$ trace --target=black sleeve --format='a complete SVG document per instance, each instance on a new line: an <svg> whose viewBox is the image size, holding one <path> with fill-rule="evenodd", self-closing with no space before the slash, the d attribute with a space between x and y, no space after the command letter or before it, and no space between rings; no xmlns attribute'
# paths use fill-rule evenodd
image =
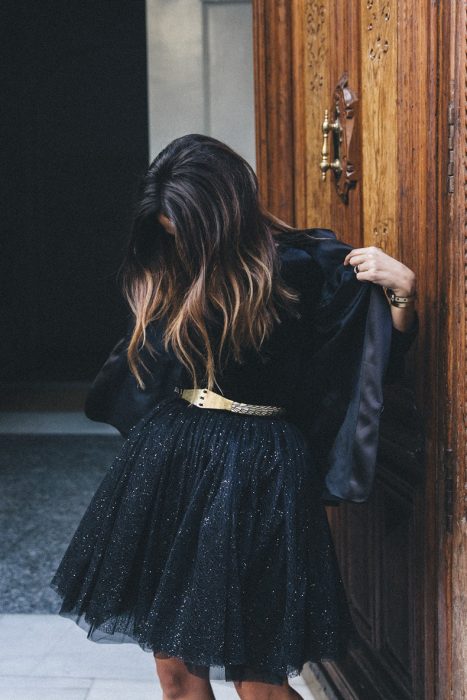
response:
<svg viewBox="0 0 467 700"><path fill-rule="evenodd" d="M416 310L414 312L414 319L411 327L405 331L401 331L392 326L391 345L389 359L384 381L388 384L396 382L405 377L405 358L406 354L413 344L419 331L419 316Z"/></svg>
<svg viewBox="0 0 467 700"><path fill-rule="evenodd" d="M352 266L342 264L346 255L353 247L341 240L330 229L310 229L311 240L305 245L313 260L309 273L317 278L316 297L310 321L310 344L304 365L304 383L308 409L302 411L302 425L316 459L323 482L322 498L327 504L343 501L362 502L368 499L372 489L377 462L380 416L384 406L383 385L386 377L400 374L404 355L415 335L418 323L408 332L401 332L393 327L390 307L381 285L369 281L357 279ZM387 375L391 353L391 375Z"/></svg>

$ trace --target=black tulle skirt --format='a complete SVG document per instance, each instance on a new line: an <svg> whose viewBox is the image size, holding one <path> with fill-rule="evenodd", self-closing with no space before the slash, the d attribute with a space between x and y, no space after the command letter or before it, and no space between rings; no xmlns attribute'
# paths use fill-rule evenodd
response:
<svg viewBox="0 0 467 700"><path fill-rule="evenodd" d="M282 416L256 416L194 406L175 394L159 401L132 429L108 469L81 520L50 584L62 599L59 614L75 621L93 642L132 642L160 657L174 656L184 661L189 671L204 678L226 680L253 680L277 684L300 673L305 662L343 658L356 637L338 565L324 505L320 502L318 481L311 451L300 429Z"/></svg>

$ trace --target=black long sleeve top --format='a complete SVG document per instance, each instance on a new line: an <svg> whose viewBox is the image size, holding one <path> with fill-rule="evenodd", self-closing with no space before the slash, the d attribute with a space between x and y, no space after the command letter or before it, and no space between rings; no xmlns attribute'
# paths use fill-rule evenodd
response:
<svg viewBox="0 0 467 700"><path fill-rule="evenodd" d="M402 333L393 326L389 304L380 285L357 279L350 265L344 266L343 261L352 246L342 241L330 229L314 228L292 233L282 239L278 249L281 275L289 285L300 292L300 318L282 318L259 351L246 351L242 362L229 361L216 376L218 385L214 390L230 399L246 403L282 406L286 408L286 417L301 428L320 465L323 479L323 499L328 503L366 501L371 490L375 472L380 416L384 403L383 389L385 384L403 379L406 354L418 333L420 320L416 311L412 328ZM85 412L89 418L110 423L126 435L131 428L158 399L174 393L175 387L192 388L192 379L171 351L163 351L162 340L164 323L150 329L150 340L158 352L157 362L146 354L144 358L152 373L145 377L147 388L141 392L128 369L125 352L125 338L116 346L95 381L87 398Z"/></svg>

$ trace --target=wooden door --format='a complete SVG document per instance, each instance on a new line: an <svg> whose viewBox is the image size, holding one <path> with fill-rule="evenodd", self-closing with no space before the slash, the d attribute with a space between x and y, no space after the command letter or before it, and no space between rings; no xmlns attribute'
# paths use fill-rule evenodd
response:
<svg viewBox="0 0 467 700"><path fill-rule="evenodd" d="M362 644L340 665L327 662L313 666L332 696L348 699L464 698L465 688L465 630L467 590L465 486L465 372L465 308L465 165L466 139L465 108L466 4L403 0L254 0L254 21L257 170L265 204L279 217L301 227L321 226L333 229L340 238L356 246L377 245L415 270L418 278L420 333L407 358L406 375L397 385L386 387L376 484L369 502L327 508L343 576ZM338 115L342 132L330 130L328 142L340 133L343 142L330 144L329 163L339 156L343 168L340 175L330 167L322 180L323 119L326 108L332 124Z"/></svg>

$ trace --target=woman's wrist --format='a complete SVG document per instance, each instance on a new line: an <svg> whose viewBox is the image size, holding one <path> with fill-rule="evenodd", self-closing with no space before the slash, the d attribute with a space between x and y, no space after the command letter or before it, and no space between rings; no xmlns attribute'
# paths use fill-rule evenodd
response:
<svg viewBox="0 0 467 700"><path fill-rule="evenodd" d="M398 296L407 297L415 296L416 292L416 277L414 272L409 269L403 280L399 283L397 287L391 287L392 291Z"/></svg>
<svg viewBox="0 0 467 700"><path fill-rule="evenodd" d="M403 308L397 307L391 305L392 324L395 329L401 332L407 332L411 330L414 325L416 313L414 305L411 304Z"/></svg>
<svg viewBox="0 0 467 700"><path fill-rule="evenodd" d="M391 288L392 292L399 297L408 297L409 301L403 306L397 306L394 304L390 304L391 313L392 317L393 327L400 332L409 332L414 326L416 313L415 309L416 289L416 278L415 273L411 270L407 268L407 273L397 286Z"/></svg>

